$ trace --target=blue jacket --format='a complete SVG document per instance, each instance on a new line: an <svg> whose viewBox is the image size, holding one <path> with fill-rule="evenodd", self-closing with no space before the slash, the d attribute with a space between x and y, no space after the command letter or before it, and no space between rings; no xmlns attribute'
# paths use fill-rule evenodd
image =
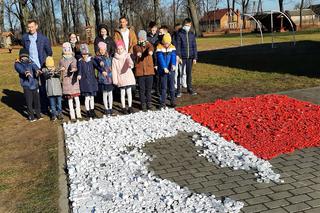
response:
<svg viewBox="0 0 320 213"><path fill-rule="evenodd" d="M26 88L32 90L38 89L38 81L36 75L36 71L39 70L39 69L36 64L34 64L31 60L28 62L16 61L14 65L16 71L19 73L20 83L23 88ZM32 76L30 77L26 77L25 73L27 72L28 70Z"/></svg>
<svg viewBox="0 0 320 213"><path fill-rule="evenodd" d="M186 30L181 29L176 37L175 43L176 41L177 54L180 58L185 59L196 59L196 61L198 57L197 50L196 37L194 33L190 31L188 32L184 31Z"/></svg>
<svg viewBox="0 0 320 213"><path fill-rule="evenodd" d="M103 56L97 56L94 58L95 64L94 62L95 67L98 71L98 80L99 84L103 84L108 85L112 84L112 73L111 68L112 62L111 58L110 58ZM105 78L102 73L103 72L105 71L107 72L107 76Z"/></svg>
<svg viewBox="0 0 320 213"><path fill-rule="evenodd" d="M165 48L162 44L158 44L156 51L157 56L157 60L159 73L163 75L164 74L164 69L167 68L170 72L176 70L173 70L173 66L176 66L176 49L172 44L167 48Z"/></svg>
<svg viewBox="0 0 320 213"><path fill-rule="evenodd" d="M51 44L48 38L42 34L38 32L37 33L37 42L36 40L37 45L39 60L41 66L43 67L47 56L52 56L53 52L52 51ZM29 34L27 33L23 35L22 40L22 46L29 51L30 45L30 43Z"/></svg>
<svg viewBox="0 0 320 213"><path fill-rule="evenodd" d="M95 63L93 59L88 59L88 61L84 61L84 59L80 58L77 64L79 73L77 74L81 76L80 85L80 89L81 93L90 93L97 92L98 90L98 85L97 80L95 74L94 63Z"/></svg>

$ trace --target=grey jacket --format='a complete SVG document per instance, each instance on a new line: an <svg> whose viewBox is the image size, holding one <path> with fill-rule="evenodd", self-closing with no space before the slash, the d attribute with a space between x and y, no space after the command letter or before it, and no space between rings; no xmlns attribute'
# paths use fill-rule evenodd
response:
<svg viewBox="0 0 320 213"><path fill-rule="evenodd" d="M50 70L46 68L42 69L42 70L46 80L46 87L47 95L48 97L53 96L62 96L62 89L60 77L60 71L56 70Z"/></svg>

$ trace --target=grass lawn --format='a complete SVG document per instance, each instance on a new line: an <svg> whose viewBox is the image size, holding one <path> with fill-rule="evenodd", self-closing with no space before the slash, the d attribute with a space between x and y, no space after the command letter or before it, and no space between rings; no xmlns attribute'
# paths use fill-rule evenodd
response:
<svg viewBox="0 0 320 213"><path fill-rule="evenodd" d="M320 32L306 32L296 34L297 46L293 47L288 43L292 36L287 33L276 35L275 41L285 43L277 44L277 49L271 49L271 35L265 35L265 45L259 45L259 37L253 34L244 36L244 44L251 46L239 47L240 41L239 35L232 35L198 39L199 50L204 52L199 53L199 62L194 67L193 81L194 87L198 92L199 96L191 97L185 94L178 102L179 106L194 103L199 103L213 101L218 98L228 98L236 96L250 96L267 93L271 93L294 89L312 87L320 85L319 70L316 63L320 56L319 50ZM13 69L13 63L19 51L15 49L13 54L9 54L4 50L0 50L0 133L1 137L0 144L0 212L58 212L58 192L57 131L58 123L52 124L47 117L42 121L29 124L24 117L24 98L18 80L18 76ZM61 53L60 47L54 47L54 57L57 63Z"/></svg>

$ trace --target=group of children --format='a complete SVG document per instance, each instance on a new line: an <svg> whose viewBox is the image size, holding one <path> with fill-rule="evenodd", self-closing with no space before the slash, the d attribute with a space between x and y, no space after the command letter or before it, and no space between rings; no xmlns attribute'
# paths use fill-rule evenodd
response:
<svg viewBox="0 0 320 213"><path fill-rule="evenodd" d="M21 49L19 54L19 58L15 63L15 68L19 75L22 88L23 87L28 109L29 119L31 122L41 118L40 109L40 102L38 89L39 85L38 77L41 75L46 79L46 90L50 105L51 118L53 121L57 119L63 120L62 111L62 96L68 101L69 110L71 121L82 118L80 106L80 95L84 97L84 101L87 118L95 118L96 116L94 109L95 103L95 98L98 92L101 91L105 110L105 115L110 116L113 114L113 94L114 86L118 87L120 92L122 111L124 114L133 113L132 104L132 87L138 83L139 93L142 111L152 109L151 98L151 92L154 87L154 79L157 75L158 83L158 87L156 84L156 90L160 91L160 109L166 108L167 92L169 86L170 102L170 106L175 108L176 104L177 89L176 80L176 72L182 64L182 60L176 53L182 49L177 50L173 43L171 36L168 32L164 32L150 43L146 31L140 30L138 34L138 41L133 47L132 51L128 52L124 40L115 41L115 50L114 54L110 55L110 48L105 41L98 42L95 46L96 55L92 57L87 44L81 44L79 50L81 57L76 60L74 49L69 41L62 44L62 55L58 67L51 56L47 57L45 63L45 68L40 69L30 60L28 51ZM188 92L194 95L194 92L190 92L188 87ZM127 99L128 108L126 106L126 95Z"/></svg>

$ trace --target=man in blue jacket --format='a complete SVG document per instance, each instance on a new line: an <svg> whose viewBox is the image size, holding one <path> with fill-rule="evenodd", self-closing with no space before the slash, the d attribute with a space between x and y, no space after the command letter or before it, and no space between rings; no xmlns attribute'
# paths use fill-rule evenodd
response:
<svg viewBox="0 0 320 213"><path fill-rule="evenodd" d="M184 21L183 27L179 32L176 38L177 60L178 58L179 63L182 64L182 69L183 71L185 67L186 69L187 83L187 89L189 94L192 95L196 95L197 93L193 90L192 85L192 64L196 64L198 55L197 52L196 36L195 35L192 31L190 31L192 24L192 22L190 18L186 18ZM181 81L178 77L177 88L177 97L181 96Z"/></svg>
<svg viewBox="0 0 320 213"><path fill-rule="evenodd" d="M28 23L28 33L24 34L22 38L22 44L23 48L27 50L29 54L30 59L33 63L37 65L39 69L43 68L45 63L45 59L53 54L50 41L47 37L37 31L38 27L37 21L35 20L29 20ZM44 76L40 75L39 89L41 105L41 110L43 113L47 113L48 111L49 102L46 93Z"/></svg>

